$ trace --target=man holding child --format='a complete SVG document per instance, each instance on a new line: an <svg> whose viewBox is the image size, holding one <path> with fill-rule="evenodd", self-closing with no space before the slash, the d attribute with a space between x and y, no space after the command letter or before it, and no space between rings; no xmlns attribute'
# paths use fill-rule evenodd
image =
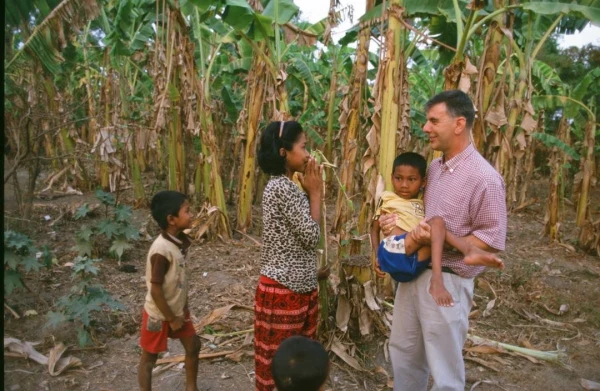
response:
<svg viewBox="0 0 600 391"><path fill-rule="evenodd" d="M426 105L427 121L423 129L429 137L432 149L443 152L442 157L433 161L428 170L424 201L426 218L411 233L413 245L406 244L406 253L410 254L422 247L431 244L431 227L425 221L435 216L441 216L448 231L480 249L493 253L504 250L507 224L504 183L502 177L475 149L469 138L475 115L473 103L463 91L451 90L435 95ZM390 352L394 373L394 390L418 391L427 389L429 374L434 378L433 390L463 390L465 386L465 370L462 352L468 329L468 317L473 297L474 279L486 267L467 265L462 254L454 249L445 248L442 257L443 282L454 302L454 306L438 306L429 292L432 271L428 268L412 281L399 283L395 299L394 316L390 341ZM384 234L390 234L396 223L396 215L390 214L379 217L379 224Z"/></svg>

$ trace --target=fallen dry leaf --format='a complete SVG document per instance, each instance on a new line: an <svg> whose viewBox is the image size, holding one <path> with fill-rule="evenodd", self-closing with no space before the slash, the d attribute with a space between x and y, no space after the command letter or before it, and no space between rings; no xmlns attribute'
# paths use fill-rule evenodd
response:
<svg viewBox="0 0 600 391"><path fill-rule="evenodd" d="M355 358L350 356L347 352L344 346L338 339L334 339L331 345L331 350L340 358L350 366L356 370L363 371L363 369Z"/></svg>
<svg viewBox="0 0 600 391"><path fill-rule="evenodd" d="M80 367L82 364L81 360L77 358L72 356L62 357L65 352L68 348L62 343L60 343L53 348L52 348L49 354L48 361L48 370L51 376L57 376L69 368Z"/></svg>
<svg viewBox="0 0 600 391"><path fill-rule="evenodd" d="M225 356L225 357L235 362L240 362L244 354L244 352L240 350Z"/></svg>
<svg viewBox="0 0 600 391"><path fill-rule="evenodd" d="M49 357L47 357L35 350L34 343L19 340L15 338L4 338L4 349L8 349L11 353L17 353L16 357L28 358L43 365L47 365L50 376L57 376L69 368L80 367L82 364L80 359L72 356L62 357L67 348L63 343L60 343L50 350ZM8 354L5 351L5 356L16 356Z"/></svg>
<svg viewBox="0 0 600 391"><path fill-rule="evenodd" d="M466 356L463 359L474 362L495 372L500 372L500 370L493 364L489 362L479 358Z"/></svg>

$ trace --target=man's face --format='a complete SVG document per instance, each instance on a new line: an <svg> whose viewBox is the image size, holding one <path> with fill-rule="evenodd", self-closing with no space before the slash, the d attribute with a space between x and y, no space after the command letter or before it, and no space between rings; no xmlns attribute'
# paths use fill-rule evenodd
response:
<svg viewBox="0 0 600 391"><path fill-rule="evenodd" d="M457 135L456 132L458 124L457 122L458 118L455 118L449 115L445 103L439 103L430 108L427 114L427 121L423 128L424 132L429 136L429 140L432 148L437 151L445 152L449 151L452 147Z"/></svg>

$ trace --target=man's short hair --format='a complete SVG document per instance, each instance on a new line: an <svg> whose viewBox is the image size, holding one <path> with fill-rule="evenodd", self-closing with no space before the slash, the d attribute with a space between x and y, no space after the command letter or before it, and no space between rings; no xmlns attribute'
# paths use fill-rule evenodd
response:
<svg viewBox="0 0 600 391"><path fill-rule="evenodd" d="M427 163L424 157L417 153L411 152L406 152L397 156L394 160L392 170L399 166L409 166L418 169L420 175L423 180L426 176Z"/></svg>
<svg viewBox="0 0 600 391"><path fill-rule="evenodd" d="M321 343L303 336L294 336L284 340L277 350L273 358L271 367L274 381L278 391L318 391L325 382L327 378L329 370L329 360L327 352Z"/></svg>
<svg viewBox="0 0 600 391"><path fill-rule="evenodd" d="M160 191L154 195L151 201L151 212L154 219L162 229L166 229L168 225L167 218L170 215L177 217L181 207L188 198L185 194L175 191Z"/></svg>
<svg viewBox="0 0 600 391"><path fill-rule="evenodd" d="M474 122L475 112L473 103L467 94L460 90L448 90L440 93L431 98L425 105L425 112L427 112L434 106L441 103L445 103L449 115L455 118L458 117L464 117L466 120L466 129L471 130Z"/></svg>

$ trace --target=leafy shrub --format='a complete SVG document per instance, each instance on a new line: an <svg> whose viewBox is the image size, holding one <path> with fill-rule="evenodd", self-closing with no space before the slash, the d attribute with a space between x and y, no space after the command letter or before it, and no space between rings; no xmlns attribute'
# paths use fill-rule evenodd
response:
<svg viewBox="0 0 600 391"><path fill-rule="evenodd" d="M50 267L52 263L52 257L48 248L45 245L42 251L35 247L30 238L23 234L9 230L4 232L4 292L6 296L10 295L15 288L23 288L22 272L38 271L42 267Z"/></svg>
<svg viewBox="0 0 600 391"><path fill-rule="evenodd" d="M130 206L122 205L117 205L114 195L98 189L95 194L96 198L105 206L105 218L94 225L90 227L83 225L76 236L76 243L75 248L78 252L80 256L92 256L92 253L97 243L95 239L100 236L104 236L110 241L111 245L108 251L116 257L120 263L123 253L132 247L129 241L139 239L139 231L130 223L130 218L132 214L132 210ZM76 210L74 217L77 221L87 216L91 210L88 204L85 204Z"/></svg>
<svg viewBox="0 0 600 391"><path fill-rule="evenodd" d="M71 289L70 293L62 297L57 301L56 306L58 311L49 311L47 315L48 320L46 326L55 328L61 324L67 322L71 322L75 323L78 331L78 342L80 346L85 346L92 342L89 331L93 324L93 318L94 314L107 308L112 309L124 309L123 305L118 302L106 291L102 285L92 285L92 278L98 274L98 269L95 265L101 259L91 259L87 257L77 256L74 261L72 268L73 272L71 277L78 282Z"/></svg>

